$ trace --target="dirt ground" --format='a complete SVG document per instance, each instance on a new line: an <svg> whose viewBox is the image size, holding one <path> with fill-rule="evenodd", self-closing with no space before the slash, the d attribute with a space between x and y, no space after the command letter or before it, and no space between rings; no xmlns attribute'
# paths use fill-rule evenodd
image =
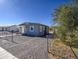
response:
<svg viewBox="0 0 79 59"><path fill-rule="evenodd" d="M69 46L64 45L60 40L53 40L50 45L49 52L49 59L76 59L76 58L71 50ZM77 49L74 49L74 50L76 54L77 56L78 54L78 53Z"/></svg>

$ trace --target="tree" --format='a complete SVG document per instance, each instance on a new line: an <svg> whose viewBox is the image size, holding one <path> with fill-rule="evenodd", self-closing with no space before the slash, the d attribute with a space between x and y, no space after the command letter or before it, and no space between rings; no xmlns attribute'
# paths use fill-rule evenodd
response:
<svg viewBox="0 0 79 59"><path fill-rule="evenodd" d="M67 5L63 5L65 6L62 6L57 9L56 10L54 17L54 21L59 24L59 27L56 29L58 29L57 32L58 30L57 34L60 39L67 45L74 47L78 48L76 47L78 47L78 37L77 39L78 35L77 33L78 31L78 8L75 6Z"/></svg>
<svg viewBox="0 0 79 59"><path fill-rule="evenodd" d="M74 5L64 5L58 8L58 10L57 8L54 16L54 20L57 24L58 22L57 33L56 31L57 36L61 39L61 41L65 42L63 43L69 46L76 57L78 59L78 58L74 52L72 48L73 47L78 48L78 9L77 4L74 3Z"/></svg>

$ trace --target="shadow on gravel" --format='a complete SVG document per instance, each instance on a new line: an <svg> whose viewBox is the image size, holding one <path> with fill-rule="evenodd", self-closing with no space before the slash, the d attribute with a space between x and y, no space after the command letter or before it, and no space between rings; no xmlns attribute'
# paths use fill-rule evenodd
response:
<svg viewBox="0 0 79 59"><path fill-rule="evenodd" d="M32 37L36 37L47 38L51 39L54 38L54 34L53 33L49 33L49 34L41 36L39 36L27 35L22 34L22 36Z"/></svg>

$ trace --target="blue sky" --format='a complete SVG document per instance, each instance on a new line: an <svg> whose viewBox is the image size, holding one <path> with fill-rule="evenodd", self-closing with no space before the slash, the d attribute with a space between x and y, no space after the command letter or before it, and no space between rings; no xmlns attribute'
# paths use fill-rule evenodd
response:
<svg viewBox="0 0 79 59"><path fill-rule="evenodd" d="M10 25L19 24L25 22L31 22L45 24L49 26L51 26L53 23L52 19L54 18L50 15L53 13L54 13L55 9L61 5L69 2L69 0L0 0L0 26L2 26L2 25L4 26L7 25L5 26Z"/></svg>

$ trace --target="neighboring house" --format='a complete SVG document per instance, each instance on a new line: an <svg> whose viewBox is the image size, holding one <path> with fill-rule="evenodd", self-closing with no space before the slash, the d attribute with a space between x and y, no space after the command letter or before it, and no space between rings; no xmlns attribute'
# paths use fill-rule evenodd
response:
<svg viewBox="0 0 79 59"><path fill-rule="evenodd" d="M8 26L0 26L0 31L7 31L8 30Z"/></svg>
<svg viewBox="0 0 79 59"><path fill-rule="evenodd" d="M21 24L19 26L19 32L25 35L36 36L43 36L48 34L49 32L49 27L45 25L37 23L26 23L28 22Z"/></svg>
<svg viewBox="0 0 79 59"><path fill-rule="evenodd" d="M7 29L7 31L11 31L10 32L12 31L17 32L19 31L18 25L12 25L11 27L10 25Z"/></svg>
<svg viewBox="0 0 79 59"><path fill-rule="evenodd" d="M4 27L0 27L0 31L2 31L2 28Z"/></svg>

